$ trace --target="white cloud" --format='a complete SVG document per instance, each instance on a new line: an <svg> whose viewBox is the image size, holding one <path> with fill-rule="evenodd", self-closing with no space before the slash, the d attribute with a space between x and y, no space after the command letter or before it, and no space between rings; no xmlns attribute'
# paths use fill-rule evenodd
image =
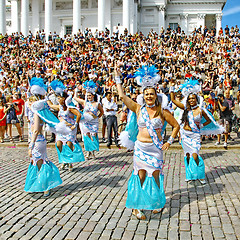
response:
<svg viewBox="0 0 240 240"><path fill-rule="evenodd" d="M235 14L240 12L240 6L236 6L236 7L231 8L223 12L223 16L227 16Z"/></svg>

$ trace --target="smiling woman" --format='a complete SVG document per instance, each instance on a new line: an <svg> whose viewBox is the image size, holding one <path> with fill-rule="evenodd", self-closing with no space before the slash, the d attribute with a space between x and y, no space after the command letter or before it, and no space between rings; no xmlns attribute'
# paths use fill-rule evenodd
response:
<svg viewBox="0 0 240 240"><path fill-rule="evenodd" d="M177 122L173 117L168 110L162 108L161 102L158 100L158 96L155 88L158 81L157 69L153 66L152 67L144 66L135 73L135 77L137 76L139 85L141 85L143 89L143 107L124 94L121 83L119 71L115 66L115 73L118 92L120 98L129 109L136 114L137 117L138 133L134 148L133 165L133 171L128 183L128 195L125 207L134 209L132 213L139 219L142 220L147 219L142 209L149 210L153 210L153 213L159 213L165 205L166 200L163 185L164 178L162 170L163 164L163 150L167 150L171 145L179 130L179 126ZM164 122L169 123L173 128L172 134L167 142L163 145L163 134L165 126Z"/></svg>

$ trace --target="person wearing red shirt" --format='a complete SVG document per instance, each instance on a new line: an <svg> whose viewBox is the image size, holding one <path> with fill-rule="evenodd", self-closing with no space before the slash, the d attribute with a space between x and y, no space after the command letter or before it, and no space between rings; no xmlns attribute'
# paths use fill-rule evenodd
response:
<svg viewBox="0 0 240 240"><path fill-rule="evenodd" d="M19 111L16 110L16 114L19 120L21 129L22 131L22 136L24 136L24 121L23 117L24 113L24 107L25 103L23 99L21 99L21 95L17 92L14 92L14 98L13 102L17 103L17 105L19 109Z"/></svg>
<svg viewBox="0 0 240 240"><path fill-rule="evenodd" d="M187 70L187 73L185 75L185 79L190 78L192 78L192 73L191 75L190 70Z"/></svg>

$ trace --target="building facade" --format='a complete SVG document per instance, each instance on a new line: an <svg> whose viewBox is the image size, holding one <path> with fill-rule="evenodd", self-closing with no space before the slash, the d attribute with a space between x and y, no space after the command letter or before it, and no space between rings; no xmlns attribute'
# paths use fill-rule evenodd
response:
<svg viewBox="0 0 240 240"><path fill-rule="evenodd" d="M222 11L227 0L6 0L0 0L0 33L6 33L21 32L26 36L30 29L34 34L39 30L44 29L46 34L56 31L61 36L72 33L77 33L79 29L83 30L88 27L94 32L96 28L100 31L107 27L112 33L118 27L121 33L126 27L131 34L141 30L145 35L152 29L159 33L162 27L165 28L170 25L172 29L176 28L179 24L182 29L188 34L201 25L210 28L216 27L217 33L221 26Z"/></svg>

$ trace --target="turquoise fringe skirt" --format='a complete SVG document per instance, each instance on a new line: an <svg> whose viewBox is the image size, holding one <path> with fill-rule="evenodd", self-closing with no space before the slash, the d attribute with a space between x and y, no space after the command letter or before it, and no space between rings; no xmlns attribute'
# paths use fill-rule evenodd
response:
<svg viewBox="0 0 240 240"><path fill-rule="evenodd" d="M160 189L158 186L153 176L150 177L146 175L145 181L144 182L142 186L141 185L140 179L138 175L134 175L134 172L133 172L130 179L128 183L128 194L126 204L126 208L151 210L163 208L166 202L166 198L165 196L163 182L164 182L164 178L163 174L160 174L159 178L160 184Z"/></svg>
<svg viewBox="0 0 240 240"><path fill-rule="evenodd" d="M57 150L59 161L59 163L72 163L85 161L84 155L81 147L78 142L73 143L74 148L73 152L70 147L66 144L62 146L62 152L60 152L56 144L56 148Z"/></svg>
<svg viewBox="0 0 240 240"><path fill-rule="evenodd" d="M198 155L199 163L199 165L197 165L193 157L191 156L189 160L189 164L187 161L187 157L184 158L186 174L186 178L187 180L191 180L204 179L205 177L205 167L204 162L201 156Z"/></svg>
<svg viewBox="0 0 240 240"><path fill-rule="evenodd" d="M44 162L39 170L37 165L30 164L28 170L25 185L24 191L29 192L44 192L56 187L62 183L59 172L58 168L50 161L46 161Z"/></svg>
<svg viewBox="0 0 240 240"><path fill-rule="evenodd" d="M92 136L92 139L87 136L88 135L83 135L83 138L85 151L90 151L88 152L95 151L99 151L99 142L98 135L94 136Z"/></svg>

